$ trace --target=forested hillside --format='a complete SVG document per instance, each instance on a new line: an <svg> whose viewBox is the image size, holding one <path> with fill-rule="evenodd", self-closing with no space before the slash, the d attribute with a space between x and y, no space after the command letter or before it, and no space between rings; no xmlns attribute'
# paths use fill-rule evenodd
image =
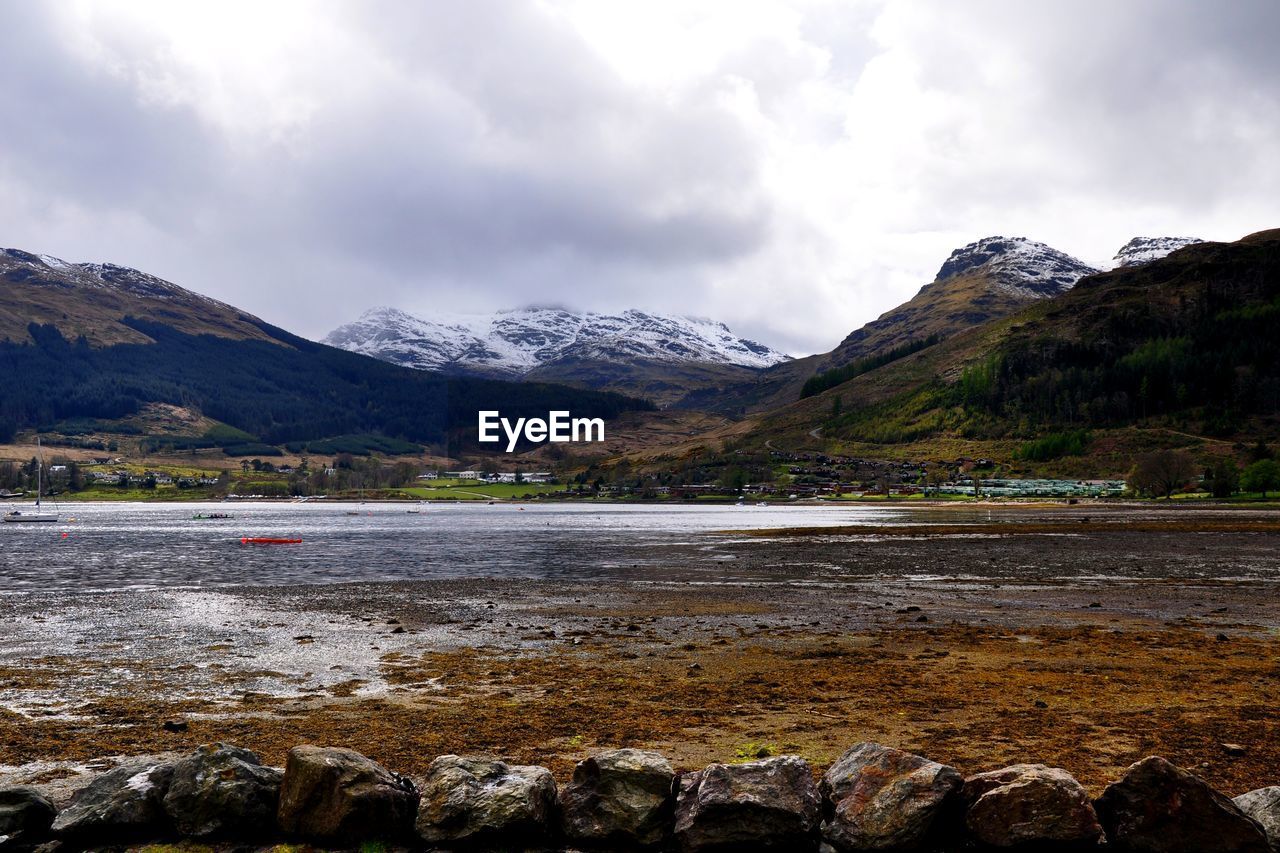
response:
<svg viewBox="0 0 1280 853"><path fill-rule="evenodd" d="M562 386L482 380L447 379L308 341L257 320L264 341L188 334L156 322L125 318L123 322L155 343L91 347L85 340L67 341L55 327L30 324L31 344L0 343L0 440L8 440L17 429L44 427L73 418L118 419L137 413L145 403L160 402L189 407L272 445L356 433L375 433L425 444L474 438L477 408L499 409L507 416L544 416L549 409L568 409L576 415L610 418L624 411L651 408L650 404L615 394L586 391Z"/></svg>
<svg viewBox="0 0 1280 853"><path fill-rule="evenodd" d="M823 383L820 392L760 419L754 433L762 438L812 440L815 430L826 441L867 442L880 445L957 440L1030 442L1044 436L1075 436L1062 446L1083 448L1080 431L1159 427L1190 435L1251 440L1275 436L1280 404L1280 231L1267 231L1234 243L1198 243L1161 260L1087 277L1069 291L881 365L872 364L840 384Z"/></svg>

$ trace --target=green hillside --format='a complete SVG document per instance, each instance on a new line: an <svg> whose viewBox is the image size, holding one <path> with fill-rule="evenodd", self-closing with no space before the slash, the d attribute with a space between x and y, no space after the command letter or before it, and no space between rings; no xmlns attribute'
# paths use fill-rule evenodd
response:
<svg viewBox="0 0 1280 853"><path fill-rule="evenodd" d="M960 452L989 453L1007 460L1044 461L1054 447L1068 448L1061 456L1088 456L1090 443L1100 450L1168 443L1156 435L1176 435L1229 448L1277 435L1280 394L1280 231L1267 231L1230 244L1205 243L1187 247L1162 260L1084 278L1074 289L904 356L760 418L751 440L789 447L842 445L857 450L953 459ZM1028 446L1048 439L1045 451Z"/></svg>

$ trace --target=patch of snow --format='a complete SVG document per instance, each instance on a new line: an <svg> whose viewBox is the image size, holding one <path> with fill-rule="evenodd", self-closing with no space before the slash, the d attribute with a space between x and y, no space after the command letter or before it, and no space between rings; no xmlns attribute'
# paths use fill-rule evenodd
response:
<svg viewBox="0 0 1280 853"><path fill-rule="evenodd" d="M47 266L54 269L66 269L72 267L73 265L61 259L48 255L41 254L36 256Z"/></svg>

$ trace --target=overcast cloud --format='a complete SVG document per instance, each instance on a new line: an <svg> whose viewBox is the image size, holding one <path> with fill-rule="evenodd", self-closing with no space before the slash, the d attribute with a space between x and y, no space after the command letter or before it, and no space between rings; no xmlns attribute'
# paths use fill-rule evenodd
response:
<svg viewBox="0 0 1280 853"><path fill-rule="evenodd" d="M863 2L442 2L0 2L0 243L75 260L107 260L137 267L242 307L291 330L316 338L374 305L389 304L423 315L555 303L596 310L640 309L715 317L738 332L798 354L828 350L849 331L913 295L955 247L990 234L1031 237L1098 264L1132 236L1184 235L1226 240L1280 224L1280 50L1280 5L1271 0L1153 0L1029 3L1012 0L867 0Z"/></svg>

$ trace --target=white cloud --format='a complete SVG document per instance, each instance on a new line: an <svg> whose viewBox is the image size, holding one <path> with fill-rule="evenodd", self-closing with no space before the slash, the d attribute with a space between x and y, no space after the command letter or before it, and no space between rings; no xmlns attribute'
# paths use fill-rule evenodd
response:
<svg viewBox="0 0 1280 853"><path fill-rule="evenodd" d="M1134 234L1184 234L1225 240L1277 223L1280 62L1269 44L1280 14L1269 1L1211 8L1193 1L1053 4L880 0L861 2L671 2L607 4L577 0L535 3L151 2L11 5L0 40L0 107L11 120L0 150L0 242L66 256L132 264L239 305L287 327L316 337L375 302L416 310L483 310L537 301L609 310L631 307L714 316L742 333L800 352L827 350L849 331L912 295L954 247L991 233L1027 235L1098 263Z"/></svg>

